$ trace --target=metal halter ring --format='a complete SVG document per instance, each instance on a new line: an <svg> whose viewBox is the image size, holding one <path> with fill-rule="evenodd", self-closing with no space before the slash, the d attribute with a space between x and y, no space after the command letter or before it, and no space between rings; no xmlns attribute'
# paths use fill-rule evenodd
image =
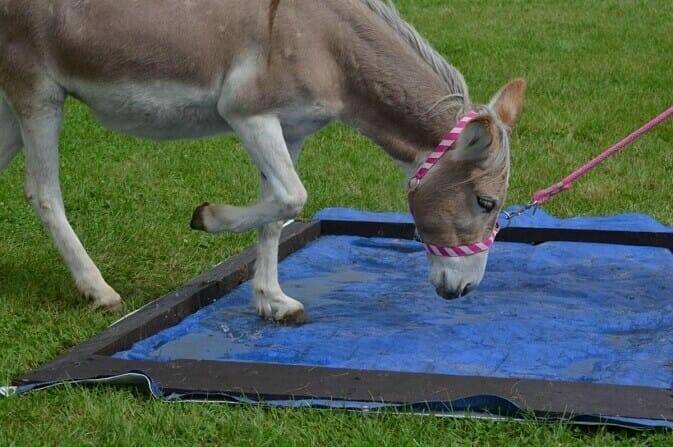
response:
<svg viewBox="0 0 673 447"><path fill-rule="evenodd" d="M538 202L533 201L523 206L508 212L504 210L501 212L507 220L511 220L522 215L530 209L534 209L534 213L538 206Z"/></svg>
<svg viewBox="0 0 673 447"><path fill-rule="evenodd" d="M419 179L416 177L411 177L408 182L408 184L407 186L409 191L415 191L420 185L420 179Z"/></svg>

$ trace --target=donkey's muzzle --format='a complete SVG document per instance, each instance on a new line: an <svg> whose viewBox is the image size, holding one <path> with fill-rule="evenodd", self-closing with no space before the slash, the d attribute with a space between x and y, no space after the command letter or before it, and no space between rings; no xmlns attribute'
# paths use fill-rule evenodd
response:
<svg viewBox="0 0 673 447"><path fill-rule="evenodd" d="M436 293L441 297L448 300L452 300L466 295L474 289L473 285L470 283L458 289L449 289L443 286L441 287L436 287Z"/></svg>

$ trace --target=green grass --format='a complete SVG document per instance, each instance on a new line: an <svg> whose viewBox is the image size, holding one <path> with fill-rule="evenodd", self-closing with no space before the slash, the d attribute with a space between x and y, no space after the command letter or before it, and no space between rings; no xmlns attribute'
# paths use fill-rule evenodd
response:
<svg viewBox="0 0 673 447"><path fill-rule="evenodd" d="M465 74L474 99L485 101L509 79L520 75L529 81L526 110L513 138L513 170L509 203L526 202L531 192L552 182L673 103L673 73L671 69L673 5L670 1L538 2L406 0L397 2L404 15ZM245 204L256 196L255 172L233 137L159 144L116 135L99 127L80 104L69 102L61 158L63 188L70 221L107 279L125 298L125 311L131 311L253 243L254 234L210 236L188 230L192 208L206 200ZM395 415L368 415L331 411L270 410L247 407L162 403L128 389L71 387L0 401L0 445L101 445L178 444L271 445L319 444L356 445L512 444L673 445L673 435L580 430L560 424L504 423ZM78 295L61 260L22 195L23 160L19 157L0 177L0 383L41 364L105 328L118 317L91 311ZM376 210L404 210L403 176L381 150L343 126L334 125L309 140L299 169L311 196L304 217L326 206L346 206ZM673 125L669 122L578 184L574 191L549 203L548 210L560 216L638 211L673 225Z"/></svg>

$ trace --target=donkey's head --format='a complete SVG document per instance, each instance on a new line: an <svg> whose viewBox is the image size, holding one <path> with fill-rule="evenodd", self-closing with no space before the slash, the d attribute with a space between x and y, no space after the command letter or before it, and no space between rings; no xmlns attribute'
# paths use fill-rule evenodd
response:
<svg viewBox="0 0 673 447"><path fill-rule="evenodd" d="M435 254L428 252L431 263L430 280L439 295L445 298L454 298L466 294L480 283L484 274L488 253L487 249L470 255L470 249L458 251L461 256L446 256L443 247L455 247L487 242L492 233L507 192L509 176L509 133L521 112L526 85L523 80L514 80L505 86L488 105L472 108L479 114L469 122L451 148L423 178L410 199L410 205L420 237L425 243L439 247Z"/></svg>

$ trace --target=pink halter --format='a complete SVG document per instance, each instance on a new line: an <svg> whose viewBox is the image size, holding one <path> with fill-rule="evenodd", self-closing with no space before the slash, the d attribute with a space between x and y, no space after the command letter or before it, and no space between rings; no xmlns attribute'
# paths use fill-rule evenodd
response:
<svg viewBox="0 0 673 447"><path fill-rule="evenodd" d="M413 195L420 185L422 180L426 175L445 153L449 151L465 129L468 123L475 119L479 114L474 111L470 111L463 116L457 123L455 127L446 135L435 149L418 169L413 177L409 180L408 187L408 198L410 210L413 216L412 202L413 200ZM488 251L493 244L500 228L497 222L489 237L482 241L471 244L450 247L440 246L425 242L424 244L428 253L438 256L449 257L459 257L472 255L486 251Z"/></svg>

